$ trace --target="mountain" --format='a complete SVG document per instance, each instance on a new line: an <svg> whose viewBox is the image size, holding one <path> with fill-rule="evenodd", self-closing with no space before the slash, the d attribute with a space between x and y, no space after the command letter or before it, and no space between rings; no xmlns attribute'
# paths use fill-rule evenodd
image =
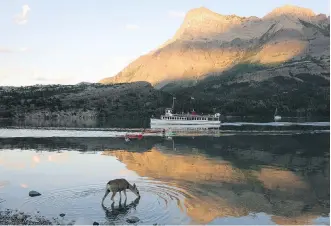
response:
<svg viewBox="0 0 331 226"><path fill-rule="evenodd" d="M40 125L45 118L45 125L52 126L64 122L66 127L76 125L78 120L85 126L96 125L106 117L112 119L112 126L127 126L138 127L147 126L151 115L158 116L163 113L165 107L171 106L172 95L176 95L175 112L186 112L194 108L197 112L208 113L219 112L224 115L257 116L267 116L271 121L276 107L282 116L325 116L329 118L330 108L330 18L322 14L316 15L311 10L293 6L283 6L272 11L262 18L254 17L241 17L233 15L221 15L202 7L190 10L187 14L181 26L172 38L158 48L140 57L129 65L115 77L107 78L96 84L84 82L76 85L66 86L59 85L22 87L0 87L0 118L24 118L24 124L33 123ZM50 123L49 118L54 119Z"/></svg>
<svg viewBox="0 0 331 226"><path fill-rule="evenodd" d="M306 60L308 56L318 60L320 64L314 63L307 69L301 68L294 71L298 73L314 70L315 73L329 72L329 56L330 40L329 33L330 19L324 15L317 15L309 9L287 5L275 9L262 18L254 17L241 17L234 15L223 15L215 13L204 7L190 10L185 17L183 23L172 38L155 50L135 60L114 77L106 78L99 82L104 83L113 83L143 81L147 81L159 88L173 81L198 81L210 75L219 75L237 65L244 63L264 65L268 67L288 62L296 62Z"/></svg>
<svg viewBox="0 0 331 226"><path fill-rule="evenodd" d="M191 97L195 98L194 108L201 112L210 112L217 111L227 115L272 115L277 106L282 115L297 116L323 115L329 117L330 103L330 18L322 14L317 15L309 9L288 5L275 9L263 17L241 17L234 15L221 15L203 7L190 10L185 17L183 23L172 38L158 48L135 60L114 77L106 78L99 82L104 84L125 82L144 81L150 82L155 88L168 92L177 97L175 109L181 112L192 108Z"/></svg>

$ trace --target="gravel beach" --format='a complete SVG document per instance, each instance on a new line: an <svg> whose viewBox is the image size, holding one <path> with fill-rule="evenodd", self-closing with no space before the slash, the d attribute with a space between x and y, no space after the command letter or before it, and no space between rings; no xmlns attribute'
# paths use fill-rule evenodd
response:
<svg viewBox="0 0 331 226"><path fill-rule="evenodd" d="M4 210L0 210L0 225L59 225L63 224L58 218L48 219L44 217L36 215L35 216L14 210L6 209Z"/></svg>

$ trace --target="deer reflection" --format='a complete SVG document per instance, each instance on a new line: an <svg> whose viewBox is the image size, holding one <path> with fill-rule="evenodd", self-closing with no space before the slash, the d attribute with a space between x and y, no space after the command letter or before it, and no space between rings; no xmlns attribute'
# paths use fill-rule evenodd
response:
<svg viewBox="0 0 331 226"><path fill-rule="evenodd" d="M121 202L121 198L119 201L119 205L115 207L115 202L112 202L111 207L112 208L106 208L102 202L102 207L105 212L106 218L112 220L116 219L120 216L124 217L125 216L129 213L130 209L136 209L136 207L139 203L140 199L140 197L138 197L128 205L127 204L127 199L124 200L123 205Z"/></svg>

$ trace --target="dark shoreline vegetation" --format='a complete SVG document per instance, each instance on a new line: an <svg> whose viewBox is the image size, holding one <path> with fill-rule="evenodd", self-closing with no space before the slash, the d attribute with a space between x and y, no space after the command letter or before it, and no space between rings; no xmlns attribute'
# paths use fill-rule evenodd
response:
<svg viewBox="0 0 331 226"><path fill-rule="evenodd" d="M262 68L255 66L240 65L220 76L210 76L190 86L181 86L179 82L170 83L159 90L154 88L149 82L120 83L116 84L82 83L75 85L39 85L23 87L0 87L0 118L10 119L18 121L48 120L57 121L66 120L81 121L96 120L100 123L107 121L111 122L110 126L149 127L149 118L153 116L158 117L163 113L165 108L172 105L172 96L176 96L175 112L187 112L194 108L197 112L206 114L219 112L223 115L240 116L249 116L266 117L272 120L275 109L278 108L278 113L284 117L303 117L320 116L329 118L330 112L330 88L329 75L297 74L298 75L272 77L258 81L254 78L241 78L240 73L244 71L257 71Z"/></svg>

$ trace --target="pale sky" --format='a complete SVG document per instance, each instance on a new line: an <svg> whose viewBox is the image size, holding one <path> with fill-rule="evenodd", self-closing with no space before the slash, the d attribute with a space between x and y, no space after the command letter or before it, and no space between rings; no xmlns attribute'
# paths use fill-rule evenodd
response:
<svg viewBox="0 0 331 226"><path fill-rule="evenodd" d="M329 0L323 0L225 0L133 0L6 0L0 0L0 26L2 34L0 38L0 85L12 85L17 86L39 84L75 84L83 81L96 82L103 78L113 76L133 60L139 56L157 47L173 36L182 22L186 12L191 9L203 6L221 14L235 14L241 16L263 16L275 8L287 4L295 5L312 9L316 13L324 13L329 15Z"/></svg>

